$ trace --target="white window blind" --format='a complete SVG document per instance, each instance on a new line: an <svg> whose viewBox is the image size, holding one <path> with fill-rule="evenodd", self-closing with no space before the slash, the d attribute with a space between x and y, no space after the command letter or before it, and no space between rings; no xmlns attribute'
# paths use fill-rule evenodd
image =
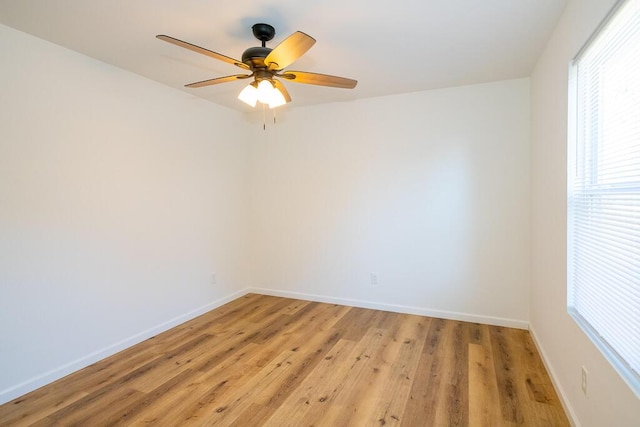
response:
<svg viewBox="0 0 640 427"><path fill-rule="evenodd" d="M568 191L568 310L636 393L640 396L640 0L628 0L621 3L576 57L572 69L572 89L570 101L574 115L570 138Z"/></svg>

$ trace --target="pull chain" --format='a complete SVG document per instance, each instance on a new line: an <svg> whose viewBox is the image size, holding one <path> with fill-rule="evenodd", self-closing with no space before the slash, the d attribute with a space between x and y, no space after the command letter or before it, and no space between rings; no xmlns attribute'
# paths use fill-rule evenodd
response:
<svg viewBox="0 0 640 427"><path fill-rule="evenodd" d="M266 131L266 104L262 104L263 120L263 131ZM274 108L272 109L273 113L273 124L275 125L277 123L276 108Z"/></svg>

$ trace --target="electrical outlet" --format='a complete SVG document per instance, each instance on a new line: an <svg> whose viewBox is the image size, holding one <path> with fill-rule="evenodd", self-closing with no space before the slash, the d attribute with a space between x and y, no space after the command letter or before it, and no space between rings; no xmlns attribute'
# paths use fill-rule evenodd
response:
<svg viewBox="0 0 640 427"><path fill-rule="evenodd" d="M212 285L216 285L217 283L217 274L215 273L211 273L210 278L210 284Z"/></svg>
<svg viewBox="0 0 640 427"><path fill-rule="evenodd" d="M371 285L378 285L379 283L378 278L378 274L374 272L371 272L370 275L370 281Z"/></svg>
<svg viewBox="0 0 640 427"><path fill-rule="evenodd" d="M587 395L588 376L588 372L584 366L582 366L581 371L581 387L584 394Z"/></svg>

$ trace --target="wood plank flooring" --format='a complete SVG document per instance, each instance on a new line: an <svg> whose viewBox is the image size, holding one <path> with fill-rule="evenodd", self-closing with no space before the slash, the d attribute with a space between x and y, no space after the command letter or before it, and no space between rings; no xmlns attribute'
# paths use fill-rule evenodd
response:
<svg viewBox="0 0 640 427"><path fill-rule="evenodd" d="M26 395L0 406L0 425L70 426L140 425L181 426L185 425L256 426L565 426L569 424L528 332L523 330L250 294Z"/></svg>

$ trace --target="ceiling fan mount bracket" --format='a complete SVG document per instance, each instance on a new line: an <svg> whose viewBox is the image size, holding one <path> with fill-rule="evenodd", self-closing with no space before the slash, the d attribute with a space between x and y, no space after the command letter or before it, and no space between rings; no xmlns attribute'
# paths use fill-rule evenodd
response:
<svg viewBox="0 0 640 427"><path fill-rule="evenodd" d="M262 46L265 47L267 42L273 39L275 35L275 28L269 24L261 23L257 23L252 26L253 35L262 42Z"/></svg>

